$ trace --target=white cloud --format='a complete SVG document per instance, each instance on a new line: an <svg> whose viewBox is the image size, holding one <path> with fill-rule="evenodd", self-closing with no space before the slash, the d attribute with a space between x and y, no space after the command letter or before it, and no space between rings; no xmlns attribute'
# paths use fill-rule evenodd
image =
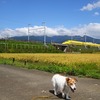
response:
<svg viewBox="0 0 100 100"><path fill-rule="evenodd" d="M95 12L94 15L97 16L99 15L99 12Z"/></svg>
<svg viewBox="0 0 100 100"><path fill-rule="evenodd" d="M57 35L55 36L62 35L70 35L68 36L73 35L78 35L82 36L86 34L85 33L90 36L92 37L99 38L100 40L100 23L88 23L90 24L78 26L70 29L64 27L60 27L52 28L46 26L45 28L46 28L45 32L47 36L53 36ZM0 30L0 38L3 38L17 36L27 36L28 34L28 27L24 27L24 28L9 29ZM38 36L42 36L44 35L44 31L43 26L35 26L33 27L29 27L29 35Z"/></svg>
<svg viewBox="0 0 100 100"><path fill-rule="evenodd" d="M60 35L71 35L71 30L64 27L60 27L56 28L56 30L59 36Z"/></svg>
<svg viewBox="0 0 100 100"><path fill-rule="evenodd" d="M100 23L89 23L88 25L84 25L80 27L72 28L74 29L73 33L74 31L75 35L81 35L82 36L86 34L86 35L96 38L100 39Z"/></svg>
<svg viewBox="0 0 100 100"><path fill-rule="evenodd" d="M88 35L94 37L99 38L100 40L100 23L91 23L86 27L87 31L86 29Z"/></svg>
<svg viewBox="0 0 100 100"><path fill-rule="evenodd" d="M84 11L85 10L90 11L97 8L100 8L100 1L97 2L92 4L90 4L90 3L85 6L84 6L79 10Z"/></svg>

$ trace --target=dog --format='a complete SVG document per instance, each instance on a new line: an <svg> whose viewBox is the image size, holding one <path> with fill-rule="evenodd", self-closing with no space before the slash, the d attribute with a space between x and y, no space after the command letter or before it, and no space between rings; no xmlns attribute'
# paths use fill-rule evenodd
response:
<svg viewBox="0 0 100 100"><path fill-rule="evenodd" d="M57 95L58 95L58 90L62 95L62 97L67 99L68 100L72 99L69 97L69 89L70 91L70 88L73 93L76 89L76 83L77 79L75 78L66 77L59 74L55 74L52 78L52 81L54 89L54 94Z"/></svg>

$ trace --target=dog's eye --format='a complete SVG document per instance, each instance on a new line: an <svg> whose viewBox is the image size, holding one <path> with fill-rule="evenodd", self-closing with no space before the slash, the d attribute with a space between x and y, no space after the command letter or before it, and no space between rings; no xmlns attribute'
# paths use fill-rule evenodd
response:
<svg viewBox="0 0 100 100"><path fill-rule="evenodd" d="M73 83L70 83L70 85L73 85Z"/></svg>

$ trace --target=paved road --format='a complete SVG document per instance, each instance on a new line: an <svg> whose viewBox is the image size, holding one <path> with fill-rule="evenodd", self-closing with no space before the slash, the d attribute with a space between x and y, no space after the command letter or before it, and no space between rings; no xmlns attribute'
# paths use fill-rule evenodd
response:
<svg viewBox="0 0 100 100"><path fill-rule="evenodd" d="M53 75L53 74L45 72L34 70L29 70L6 65L0 65L0 100L61 100L61 99L63 100L60 95L58 97L53 95L51 79ZM70 92L71 100L100 100L100 80L87 78L78 78L77 89L78 90L74 93Z"/></svg>

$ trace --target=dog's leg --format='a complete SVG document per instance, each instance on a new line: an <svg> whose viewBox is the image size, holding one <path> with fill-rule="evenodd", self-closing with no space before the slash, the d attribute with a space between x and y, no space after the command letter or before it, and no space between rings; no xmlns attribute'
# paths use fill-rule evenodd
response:
<svg viewBox="0 0 100 100"><path fill-rule="evenodd" d="M65 95L63 91L62 93L62 97L65 98Z"/></svg>
<svg viewBox="0 0 100 100"><path fill-rule="evenodd" d="M65 98L65 95L64 90L65 92L64 87L62 91L61 89L62 97Z"/></svg>
<svg viewBox="0 0 100 100"><path fill-rule="evenodd" d="M69 96L69 88L67 88L66 93L66 100L70 100L71 98Z"/></svg>
<svg viewBox="0 0 100 100"><path fill-rule="evenodd" d="M57 95L57 85L54 79L52 79L54 89L52 90L54 90L54 94Z"/></svg>
<svg viewBox="0 0 100 100"><path fill-rule="evenodd" d="M57 95L57 91L58 87L55 83L54 88L54 94Z"/></svg>

